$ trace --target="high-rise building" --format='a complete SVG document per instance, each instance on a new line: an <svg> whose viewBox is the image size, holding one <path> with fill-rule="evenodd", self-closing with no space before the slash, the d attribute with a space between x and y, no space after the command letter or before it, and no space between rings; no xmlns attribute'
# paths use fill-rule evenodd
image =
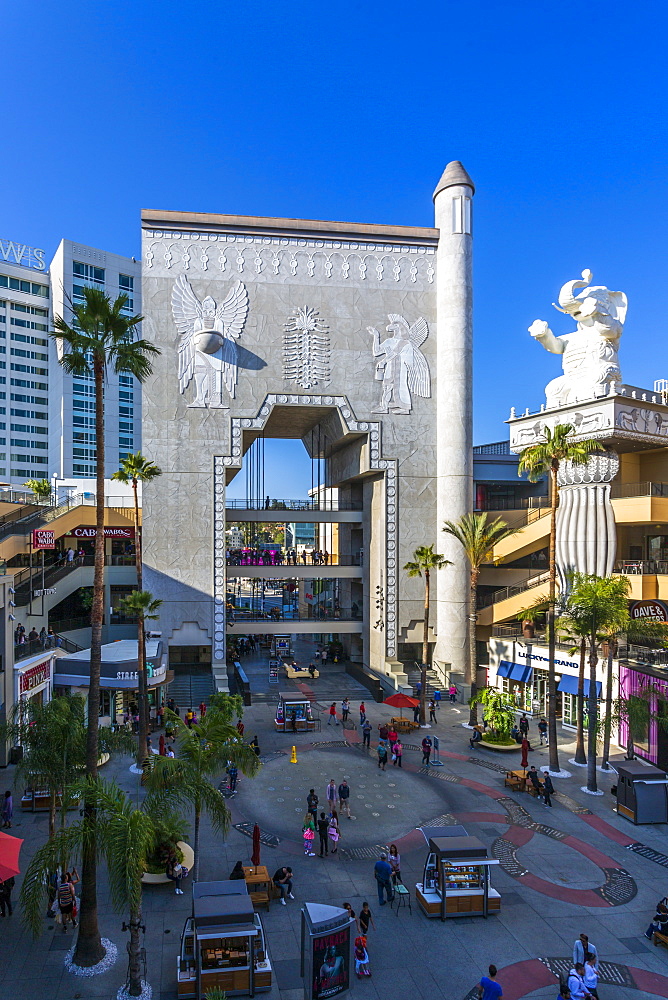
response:
<svg viewBox="0 0 668 1000"><path fill-rule="evenodd" d="M94 385L92 377L72 377L59 365L58 344L49 336L54 316L62 316L69 322L72 318L72 306L82 301L85 285L103 289L113 301L121 293L128 295L126 313L131 316L141 311L140 265L136 260L62 239L49 267L44 250L0 239L0 455L0 477L14 484L33 478L90 478L96 474ZM127 454L141 447L141 387L132 376L108 370L105 388L106 444L106 472L109 476Z"/></svg>

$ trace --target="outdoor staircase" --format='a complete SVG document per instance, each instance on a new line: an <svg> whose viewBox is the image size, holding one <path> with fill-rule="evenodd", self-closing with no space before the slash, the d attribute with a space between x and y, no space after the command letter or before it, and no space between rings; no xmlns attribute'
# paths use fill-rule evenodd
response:
<svg viewBox="0 0 668 1000"><path fill-rule="evenodd" d="M439 688L443 694L444 688L436 671L430 668L427 672L427 698L432 697L435 690ZM415 693L417 683L421 681L421 670L411 663L405 663L404 666L408 679L409 684Z"/></svg>
<svg viewBox="0 0 668 1000"><path fill-rule="evenodd" d="M173 698L181 713L181 719L190 707L198 713L198 706L202 703L209 704L213 690L213 683L212 676L209 672L202 671L191 673L177 673L169 685L167 697Z"/></svg>

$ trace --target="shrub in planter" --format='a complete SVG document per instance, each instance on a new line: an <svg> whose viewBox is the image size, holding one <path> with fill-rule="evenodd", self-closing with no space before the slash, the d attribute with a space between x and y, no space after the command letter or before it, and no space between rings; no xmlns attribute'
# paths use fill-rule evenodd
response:
<svg viewBox="0 0 668 1000"><path fill-rule="evenodd" d="M170 857L175 856L179 862L183 862L183 855L181 849L176 845L180 841L186 841L188 834L187 825L182 818L175 813L166 812L154 820L154 825L156 833L153 847L146 859L146 872L155 875L164 874Z"/></svg>

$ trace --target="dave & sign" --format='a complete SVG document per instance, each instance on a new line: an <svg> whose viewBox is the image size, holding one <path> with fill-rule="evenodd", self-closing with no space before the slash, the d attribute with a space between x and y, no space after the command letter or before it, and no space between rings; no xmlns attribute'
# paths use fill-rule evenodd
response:
<svg viewBox="0 0 668 1000"><path fill-rule="evenodd" d="M33 550L50 549L55 549L55 534L54 530L36 529L32 533L32 546Z"/></svg>
<svg viewBox="0 0 668 1000"><path fill-rule="evenodd" d="M629 614L632 620L641 622L643 621L668 622L668 606L665 602L658 600L642 600L630 603Z"/></svg>

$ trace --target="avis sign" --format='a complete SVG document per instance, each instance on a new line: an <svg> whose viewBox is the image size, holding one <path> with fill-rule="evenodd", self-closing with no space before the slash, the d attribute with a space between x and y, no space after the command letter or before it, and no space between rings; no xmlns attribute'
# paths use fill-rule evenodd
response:
<svg viewBox="0 0 668 1000"><path fill-rule="evenodd" d="M41 271L46 270L45 257L45 250L36 248L5 239L0 238L0 258L6 262L11 263Z"/></svg>
<svg viewBox="0 0 668 1000"><path fill-rule="evenodd" d="M36 529L32 533L32 546L33 550L48 549L55 549L55 534L54 530Z"/></svg>

